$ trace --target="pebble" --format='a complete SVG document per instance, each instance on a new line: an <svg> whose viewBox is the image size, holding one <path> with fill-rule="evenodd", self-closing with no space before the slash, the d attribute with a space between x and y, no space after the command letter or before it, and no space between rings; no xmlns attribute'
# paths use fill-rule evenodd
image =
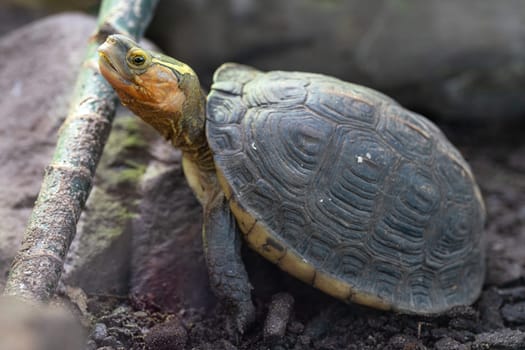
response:
<svg viewBox="0 0 525 350"><path fill-rule="evenodd" d="M449 323L449 327L458 330L464 330L474 332L476 333L481 331L481 326L479 322L479 321L472 320L463 318L453 318L455 319L451 319Z"/></svg>
<svg viewBox="0 0 525 350"><path fill-rule="evenodd" d="M525 323L525 302L520 302L513 304L505 304L501 309L501 313L504 320L510 323Z"/></svg>
<svg viewBox="0 0 525 350"><path fill-rule="evenodd" d="M287 325L290 318L295 299L289 293L278 293L273 296L269 308L264 327L263 334L265 341L272 343L277 341L283 338L285 334Z"/></svg>
<svg viewBox="0 0 525 350"><path fill-rule="evenodd" d="M97 342L101 342L102 340L108 336L107 327L104 323L96 323L91 334L92 339Z"/></svg>
<svg viewBox="0 0 525 350"><path fill-rule="evenodd" d="M515 287L501 289L498 289L497 292L499 295L507 301L515 302L516 301L521 301L525 300L525 286L519 286Z"/></svg>
<svg viewBox="0 0 525 350"><path fill-rule="evenodd" d="M472 320L477 321L479 316L477 312L473 307L469 306L461 305L463 306L458 306L454 307L448 311L447 311L445 315L450 318L454 319L455 318L462 318L468 320Z"/></svg>
<svg viewBox="0 0 525 350"><path fill-rule="evenodd" d="M489 332L483 333L476 335L475 340L472 345L472 350L479 350L492 349L505 350L524 349L525 339L525 333L519 330L503 329L502 330L493 332Z"/></svg>
<svg viewBox="0 0 525 350"><path fill-rule="evenodd" d="M173 350L184 349L188 339L188 335L186 330L178 318L174 318L163 323L152 327L145 337L146 348L153 350Z"/></svg>

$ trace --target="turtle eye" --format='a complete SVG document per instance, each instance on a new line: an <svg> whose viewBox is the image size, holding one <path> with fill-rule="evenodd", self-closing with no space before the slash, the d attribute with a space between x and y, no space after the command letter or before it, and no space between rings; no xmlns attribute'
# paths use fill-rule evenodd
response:
<svg viewBox="0 0 525 350"><path fill-rule="evenodd" d="M127 56L127 60L129 64L133 68L144 68L148 60L148 58L147 53L140 49L136 49L130 51Z"/></svg>
<svg viewBox="0 0 525 350"><path fill-rule="evenodd" d="M138 66L142 65L145 62L145 58L143 56L137 55L132 58L134 64Z"/></svg>

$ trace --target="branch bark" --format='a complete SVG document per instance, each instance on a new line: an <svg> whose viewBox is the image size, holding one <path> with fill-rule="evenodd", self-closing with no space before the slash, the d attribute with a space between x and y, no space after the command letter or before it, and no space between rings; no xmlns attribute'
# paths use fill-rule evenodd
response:
<svg viewBox="0 0 525 350"><path fill-rule="evenodd" d="M96 33L90 39L84 63L79 74L68 115L59 132L56 148L51 163L46 169L41 189L24 235L21 247L13 262L3 295L15 296L34 301L47 302L54 294L62 272L64 260L76 232L76 225L91 189L95 171L109 133L117 101L114 91L98 72L98 55L96 50L109 34L120 33L137 39L141 37L151 18L158 0L104 0L101 5Z"/></svg>

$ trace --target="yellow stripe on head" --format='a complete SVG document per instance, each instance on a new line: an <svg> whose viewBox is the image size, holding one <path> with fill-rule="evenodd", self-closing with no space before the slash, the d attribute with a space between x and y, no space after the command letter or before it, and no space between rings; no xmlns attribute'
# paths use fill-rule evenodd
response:
<svg viewBox="0 0 525 350"><path fill-rule="evenodd" d="M187 65L181 62L180 64L165 62L167 61L156 58L152 58L152 62L169 68L174 70L180 73L181 74L185 74L196 75L196 73Z"/></svg>

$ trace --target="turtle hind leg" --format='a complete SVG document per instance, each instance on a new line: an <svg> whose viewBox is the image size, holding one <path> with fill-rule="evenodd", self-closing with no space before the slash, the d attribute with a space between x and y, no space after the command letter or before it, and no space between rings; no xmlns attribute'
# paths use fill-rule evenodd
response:
<svg viewBox="0 0 525 350"><path fill-rule="evenodd" d="M251 291L252 287L249 281L248 276L240 255L241 241L241 236L224 195L220 193L211 201L205 205L204 212L203 238L205 255L211 287L215 294L228 309L231 315L234 326L241 335L255 319L255 309L251 299Z"/></svg>

